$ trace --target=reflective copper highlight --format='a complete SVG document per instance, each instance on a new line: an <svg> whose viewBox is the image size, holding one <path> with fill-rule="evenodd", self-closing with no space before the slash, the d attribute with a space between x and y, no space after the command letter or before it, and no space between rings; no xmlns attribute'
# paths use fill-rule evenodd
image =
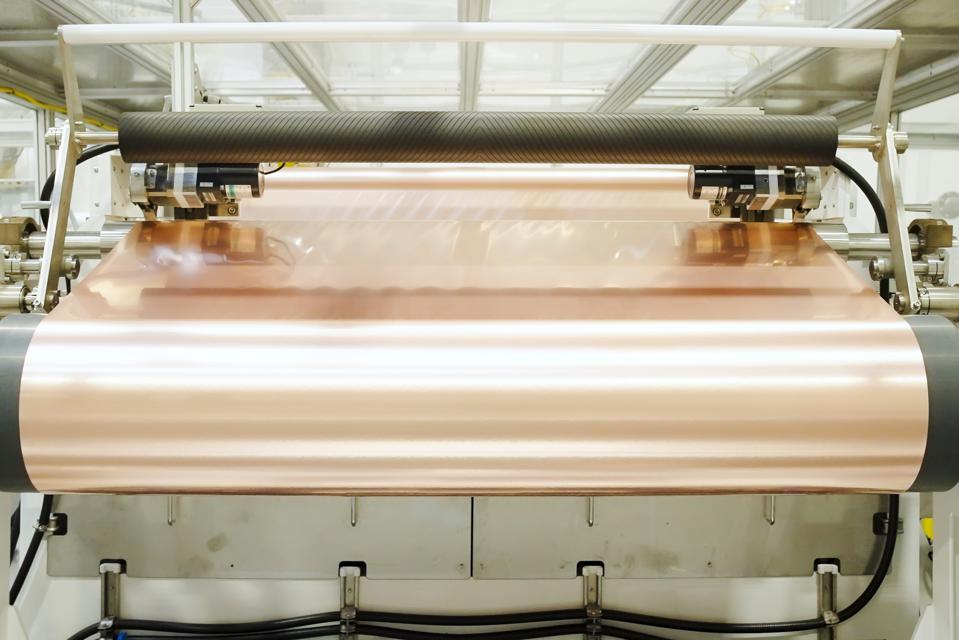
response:
<svg viewBox="0 0 959 640"><path fill-rule="evenodd" d="M25 362L21 402L21 438L29 475L39 491L121 492L399 494L633 494L650 493L898 491L907 489L918 472L926 440L927 392L922 357L910 328L805 226L638 222L450 222L144 223L38 327Z"/></svg>

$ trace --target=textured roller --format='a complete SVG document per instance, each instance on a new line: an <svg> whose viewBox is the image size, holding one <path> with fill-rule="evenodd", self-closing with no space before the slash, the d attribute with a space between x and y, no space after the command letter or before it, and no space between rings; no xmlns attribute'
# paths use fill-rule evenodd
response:
<svg viewBox="0 0 959 640"><path fill-rule="evenodd" d="M313 162L408 162L723 164L739 165L778 164L828 165L835 157L839 131L833 117L666 114L420 112L240 112L232 113L126 113L120 118L119 141L122 157L129 162L196 162L241 163L271 161Z"/></svg>

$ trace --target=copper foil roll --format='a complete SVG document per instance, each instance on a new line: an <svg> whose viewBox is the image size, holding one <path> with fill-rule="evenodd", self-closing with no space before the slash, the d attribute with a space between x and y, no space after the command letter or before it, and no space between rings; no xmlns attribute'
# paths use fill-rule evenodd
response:
<svg viewBox="0 0 959 640"><path fill-rule="evenodd" d="M902 491L917 475L926 442L928 402L923 360L912 332L808 227L780 224L552 221L288 222L195 222L141 224L39 325L25 357L19 422L24 458L32 483L44 492L105 492L317 494L662 494L669 493Z"/></svg>

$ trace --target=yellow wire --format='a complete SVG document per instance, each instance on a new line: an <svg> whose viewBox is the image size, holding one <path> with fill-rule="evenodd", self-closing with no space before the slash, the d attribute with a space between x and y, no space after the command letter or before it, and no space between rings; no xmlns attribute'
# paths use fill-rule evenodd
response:
<svg viewBox="0 0 959 640"><path fill-rule="evenodd" d="M925 536L931 541L933 540L934 536L934 523L933 518L923 518L920 522Z"/></svg>
<svg viewBox="0 0 959 640"><path fill-rule="evenodd" d="M44 102L26 93L12 87L0 86L0 94L11 95L30 104L40 108L49 110L63 114L67 113L66 108L63 106ZM88 117L84 117L84 121L94 126L108 130L116 130L115 128L101 121Z"/></svg>

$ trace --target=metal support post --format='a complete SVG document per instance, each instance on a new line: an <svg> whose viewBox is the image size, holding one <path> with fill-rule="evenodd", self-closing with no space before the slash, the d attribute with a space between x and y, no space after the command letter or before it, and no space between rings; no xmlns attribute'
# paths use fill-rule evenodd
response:
<svg viewBox="0 0 959 640"><path fill-rule="evenodd" d="M31 307L33 312L47 312L55 306L58 300L57 288L63 256L63 247L68 221L77 159L79 155L79 146L74 138L75 133L84 131L82 104L70 45L65 41L62 28L58 32L58 43L61 59L64 96L67 112L67 120L60 132L59 146L56 158L56 176L50 202L47 235L37 287L32 293Z"/></svg>
<svg viewBox="0 0 959 640"><path fill-rule="evenodd" d="M602 637L602 581L604 573L603 565L594 564L582 566L584 605L587 620L585 638L597 638Z"/></svg>
<svg viewBox="0 0 959 640"><path fill-rule="evenodd" d="M126 571L123 561L104 561L99 565L100 583L100 594L101 614L98 628L101 638L112 638L116 619L120 617L121 605L120 576Z"/></svg>
<svg viewBox="0 0 959 640"><path fill-rule="evenodd" d="M913 264L910 238L906 226L906 215L903 197L898 156L895 145L895 131L891 125L886 124L883 143L875 153L879 168L880 193L886 214L893 270L897 290L898 310L905 315L917 314L921 307Z"/></svg>
<svg viewBox="0 0 959 640"><path fill-rule="evenodd" d="M56 159L56 176L50 200L48 223L42 257L39 277L36 289L32 293L32 311L42 313L50 311L58 302L58 285L63 257L64 244L68 224L73 185L77 159L79 155L79 147L73 138L74 124L69 121L61 127L60 144Z"/></svg>
<svg viewBox="0 0 959 640"><path fill-rule="evenodd" d="M896 45L886 52L871 123L871 133L875 136L882 136L890 123L890 117L892 106L898 63L903 37L899 33Z"/></svg>
<svg viewBox="0 0 959 640"><path fill-rule="evenodd" d="M341 566L339 571L341 587L340 600L340 638L344 640L355 638L355 632L359 595L359 580L362 573L359 566Z"/></svg>
<svg viewBox="0 0 959 640"><path fill-rule="evenodd" d="M817 631L817 639L822 640L836 640L836 625L840 622L836 612L838 608L837 593L837 581L839 573L839 564L824 562L816 565L817 591L817 607L818 615L827 625Z"/></svg>
<svg viewBox="0 0 959 640"><path fill-rule="evenodd" d="M172 110L176 112L186 111L195 101L196 94L194 48L192 43L184 42L177 42L173 46L172 99ZM193 5L192 0L174 0L173 4L174 18L175 23L193 23Z"/></svg>

